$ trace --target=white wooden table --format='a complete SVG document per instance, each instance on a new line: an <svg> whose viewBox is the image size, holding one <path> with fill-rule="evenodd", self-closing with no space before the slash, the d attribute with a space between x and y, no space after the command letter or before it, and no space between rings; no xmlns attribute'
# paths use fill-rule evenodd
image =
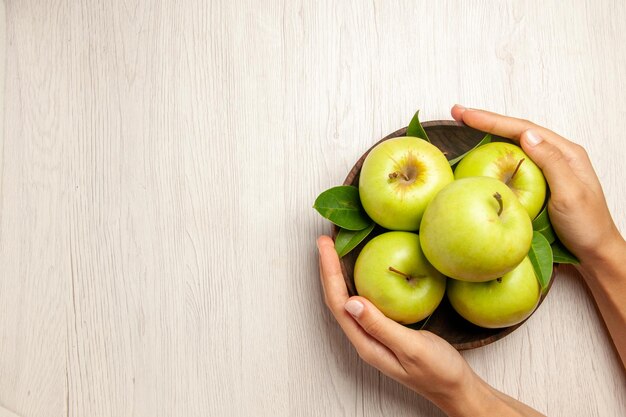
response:
<svg viewBox="0 0 626 417"><path fill-rule="evenodd" d="M442 414L429 403L361 362L327 311L321 297L314 239L330 227L310 208L317 193L340 182L363 150L387 133L406 125L418 107L424 120L447 119L454 102L532 119L584 145L590 153L621 231L626 231L623 161L626 157L626 3L622 1L280 1L7 0L5 120L0 162L0 405L19 416L429 416ZM552 416L623 416L626 409L626 379L593 304L575 270L564 269L543 306L520 330L493 345L463 354L476 371L492 385Z"/></svg>

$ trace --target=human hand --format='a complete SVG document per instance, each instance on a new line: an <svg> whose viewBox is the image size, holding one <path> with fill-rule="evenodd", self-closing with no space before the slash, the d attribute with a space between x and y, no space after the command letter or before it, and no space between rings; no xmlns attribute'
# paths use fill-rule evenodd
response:
<svg viewBox="0 0 626 417"><path fill-rule="evenodd" d="M542 170L550 188L551 194L548 203L548 212L555 231L561 241L580 261L582 267L602 261L611 256L606 254L623 250L624 242L610 215L600 183L584 148L545 128L528 121L504 116L483 110L467 109L456 104L451 111L454 119L476 129L510 139L520 144L523 149Z"/></svg>
<svg viewBox="0 0 626 417"><path fill-rule="evenodd" d="M476 404L486 395L488 387L471 369L467 363L455 349L443 339L428 331L415 331L399 324L383 315L373 304L363 297L349 297L337 254L332 239L327 236L321 236L317 241L320 257L320 273L326 304L362 359L382 372L432 401L450 415L482 415L478 412L471 414L472 409L478 411L477 407L485 405ZM455 413L455 407L464 409Z"/></svg>

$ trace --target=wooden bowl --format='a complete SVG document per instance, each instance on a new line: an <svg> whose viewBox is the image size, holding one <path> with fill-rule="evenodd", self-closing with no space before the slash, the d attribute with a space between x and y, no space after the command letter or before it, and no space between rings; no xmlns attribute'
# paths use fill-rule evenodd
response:
<svg viewBox="0 0 626 417"><path fill-rule="evenodd" d="M422 329L430 331L442 337L459 350L471 349L487 345L506 336L522 325L523 322L513 326L496 329L488 329L477 326L465 320L452 307L445 295L442 302L429 319L407 326L416 329ZM486 134L453 121L432 121L423 123L424 128L433 144L443 151L449 159L456 157L472 149ZM373 237L388 230L377 225L375 229L368 238L347 255L340 260L348 289L350 295L356 295L353 273L355 261L365 243ZM343 184L358 186L361 167L370 150L379 143L389 139L406 135L406 128L402 128L390 134L382 139L365 152L350 171ZM549 287L542 296L539 304L542 303L549 290L556 275L557 264L555 264ZM500 137L494 136L492 141L510 141ZM333 239L338 234L338 226L333 227Z"/></svg>

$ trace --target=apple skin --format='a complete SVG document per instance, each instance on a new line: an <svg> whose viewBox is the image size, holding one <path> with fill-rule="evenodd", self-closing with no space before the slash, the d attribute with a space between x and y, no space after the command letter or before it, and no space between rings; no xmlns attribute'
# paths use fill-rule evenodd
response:
<svg viewBox="0 0 626 417"><path fill-rule="evenodd" d="M372 149L366 158L360 171L359 192L362 205L369 216L377 223L385 228L392 230L414 231L418 230L423 213L431 199L446 185L454 180L454 175L447 159L438 148L424 140L413 137L400 137L384 141Z"/></svg>
<svg viewBox="0 0 626 417"><path fill-rule="evenodd" d="M530 316L535 309L539 302L541 293L540 286L534 272L533 266L527 256L517 267L503 276L499 279L485 282L469 282L453 280L449 280L447 292L448 299L455 310L467 320L479 326L487 328L497 328L506 327L518 324Z"/></svg>
<svg viewBox="0 0 626 417"><path fill-rule="evenodd" d="M504 275L520 263L529 252L533 232L530 218L512 191L501 181L487 177L471 177L454 181L439 192L426 209L421 223L420 236L422 250L431 264L446 276L461 280L477 282L488 281ZM500 207L494 195L500 193L502 201L502 213L498 215Z"/></svg>
<svg viewBox="0 0 626 417"><path fill-rule="evenodd" d="M419 236L413 233L396 231L384 233L371 239L363 248L358 257L355 264L354 274L355 284L358 294L368 299L386 316L402 324L408 324L415 323L429 316L437 307L445 294L446 278L432 266L424 256L420 248ZM409 279L400 274L390 271L389 266L415 278Z"/></svg>
<svg viewBox="0 0 626 417"><path fill-rule="evenodd" d="M509 179L508 187L513 191L532 219L537 216L543 207L546 195L546 181L541 170L519 146L502 142L493 142L481 146L472 151L459 162L454 173L456 179L478 176L486 176L498 179L506 183ZM521 159L525 159L521 164L517 173L511 178L518 164Z"/></svg>

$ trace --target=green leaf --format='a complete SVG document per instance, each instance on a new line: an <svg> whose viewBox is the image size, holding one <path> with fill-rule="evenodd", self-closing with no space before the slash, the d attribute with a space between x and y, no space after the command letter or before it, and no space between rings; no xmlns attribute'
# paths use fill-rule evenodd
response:
<svg viewBox="0 0 626 417"><path fill-rule="evenodd" d="M550 222L547 209L547 205L545 205L538 215L535 218L532 222L533 228L533 230L538 230L547 226L550 225Z"/></svg>
<svg viewBox="0 0 626 417"><path fill-rule="evenodd" d="M313 206L321 215L340 227L350 230L358 231L369 227L372 222L363 209L360 201L358 188L353 186L338 186L329 189L321 193L317 198Z"/></svg>
<svg viewBox="0 0 626 417"><path fill-rule="evenodd" d="M553 264L553 256L551 247L544 235L536 231L534 231L530 250L528 256L533 266L534 270L543 292L547 287L551 279Z"/></svg>
<svg viewBox="0 0 626 417"><path fill-rule="evenodd" d="M551 244L556 241L556 236L554 231L550 224L547 227L542 229L536 230L536 231L540 233L545 237L549 244Z"/></svg>
<svg viewBox="0 0 626 417"><path fill-rule="evenodd" d="M419 120L419 109L415 114L407 128L406 135L419 138L430 142L428 137Z"/></svg>
<svg viewBox="0 0 626 417"><path fill-rule="evenodd" d="M470 150L459 156L448 161L451 167L452 166L453 166L462 160L464 157L477 148L485 144L490 143L492 139L492 135L490 134L486 134L481 141Z"/></svg>
<svg viewBox="0 0 626 417"><path fill-rule="evenodd" d="M540 232L547 239L548 243L552 244L556 239L556 235L553 229L549 218L547 208L547 204L532 222L533 230Z"/></svg>
<svg viewBox="0 0 626 417"><path fill-rule="evenodd" d="M561 242L557 240L551 246L553 253L553 260L555 263L566 264L572 264L577 265L580 263L576 256L571 253Z"/></svg>
<svg viewBox="0 0 626 417"><path fill-rule="evenodd" d="M339 256L339 257L343 257L351 251L360 243L371 233L375 226L373 221L369 226L362 230L358 231L354 231L348 230L341 228L338 233L335 242L335 248Z"/></svg>

